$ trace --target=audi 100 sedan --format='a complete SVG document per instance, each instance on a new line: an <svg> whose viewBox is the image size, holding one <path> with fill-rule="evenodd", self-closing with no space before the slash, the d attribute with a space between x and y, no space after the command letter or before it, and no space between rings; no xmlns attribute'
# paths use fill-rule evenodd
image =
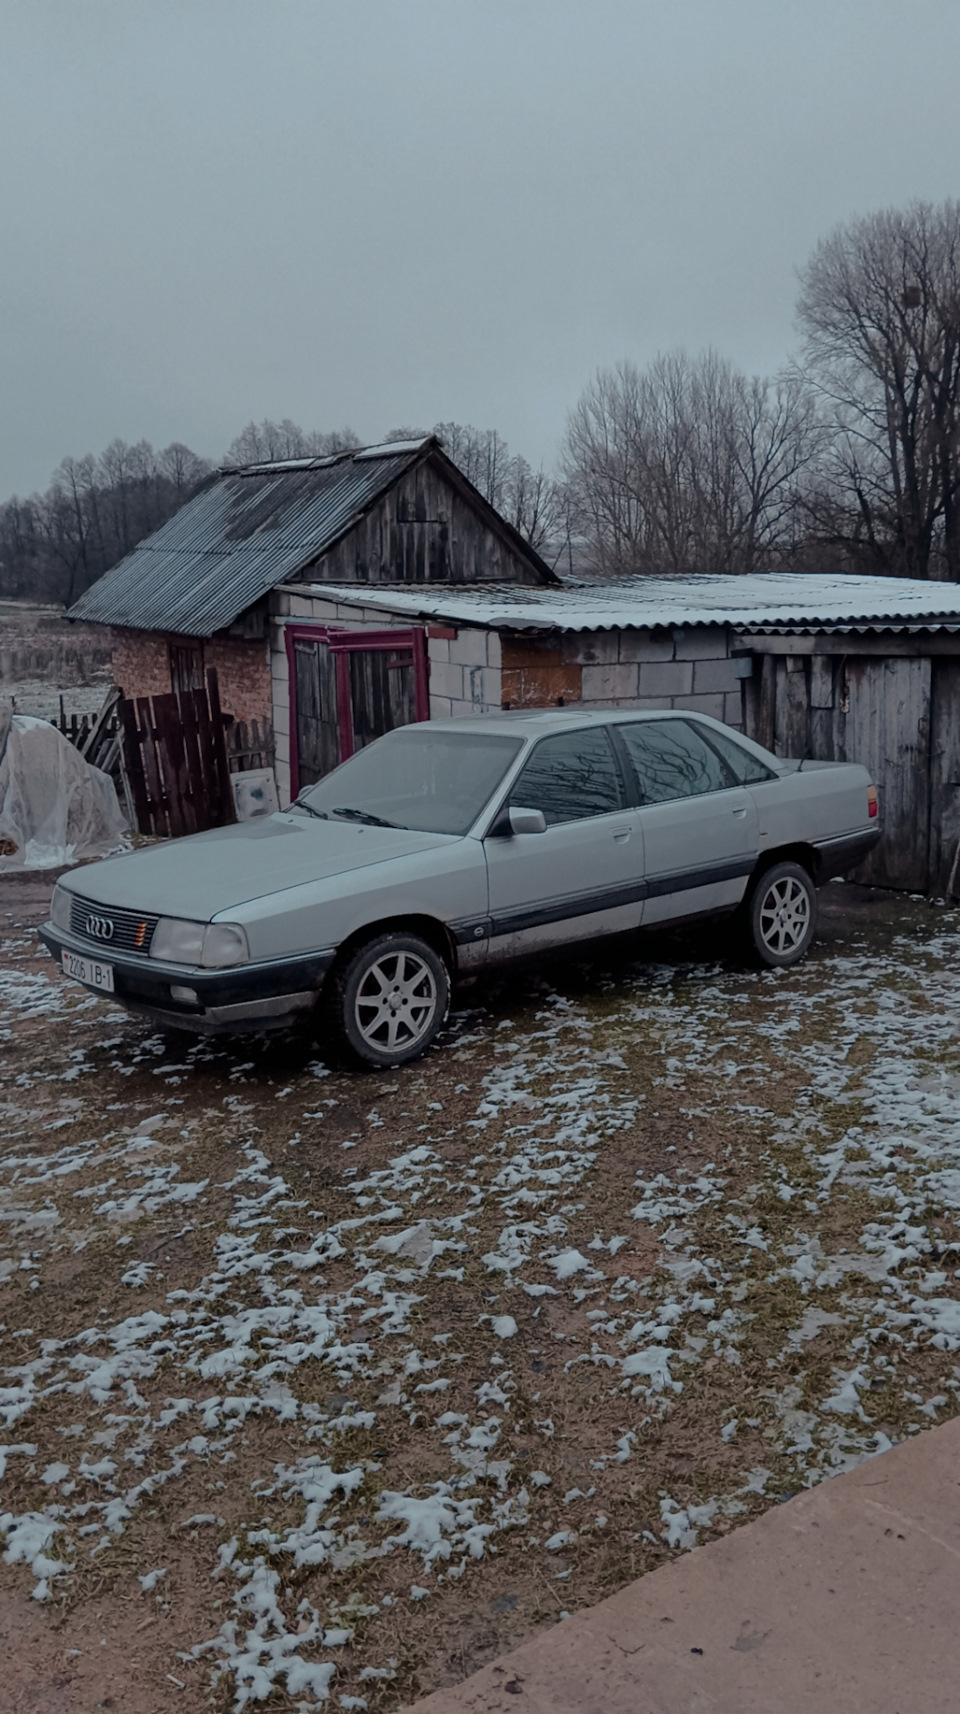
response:
<svg viewBox="0 0 960 1714"><path fill-rule="evenodd" d="M505 714L404 726L378 739L307 790L284 812L92 864L58 882L42 937L69 976L166 1028L212 1033L283 1028L307 1015L321 1042L367 1064L392 1067L422 1055L444 1024L453 981L514 961L642 929L736 914L748 949L767 966L787 966L803 957L815 935L818 884L857 865L880 836L877 792L860 765L780 760L716 720L683 712L567 711Z"/></svg>

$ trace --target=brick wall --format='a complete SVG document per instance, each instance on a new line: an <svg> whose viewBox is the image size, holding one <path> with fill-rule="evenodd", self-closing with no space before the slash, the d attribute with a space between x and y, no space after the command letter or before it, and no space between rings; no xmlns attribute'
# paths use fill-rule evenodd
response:
<svg viewBox="0 0 960 1714"><path fill-rule="evenodd" d="M220 700L224 711L241 720L270 718L271 709L271 685L268 649L266 643L221 635L200 642L203 668L217 669ZM113 680L129 696L169 694L171 690L169 645L196 646L198 640L173 634L113 629Z"/></svg>
<svg viewBox="0 0 960 1714"><path fill-rule="evenodd" d="M269 649L266 642L221 636L205 639L203 647L204 667L217 669L220 700L223 711L232 714L237 720L270 719L272 698Z"/></svg>
<svg viewBox="0 0 960 1714"><path fill-rule="evenodd" d="M170 693L171 688L168 646L168 639L161 634L113 628L111 635L113 644L112 662L114 682L126 696L147 696Z"/></svg>

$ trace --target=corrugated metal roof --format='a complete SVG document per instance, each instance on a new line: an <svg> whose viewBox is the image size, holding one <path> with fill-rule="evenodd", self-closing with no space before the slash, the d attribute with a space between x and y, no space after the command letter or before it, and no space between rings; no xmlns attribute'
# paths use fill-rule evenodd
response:
<svg viewBox="0 0 960 1714"><path fill-rule="evenodd" d="M564 631L667 628L727 623L741 630L785 629L934 627L960 619L960 585L863 576L834 577L775 573L737 576L620 579L603 583L564 581L559 588L495 585L423 590L321 585L308 586L315 594L409 617L501 629L551 629Z"/></svg>
<svg viewBox="0 0 960 1714"><path fill-rule="evenodd" d="M425 440L314 460L296 460L228 472L189 502L170 521L94 584L70 610L70 618L147 630L165 630L205 637L228 625L268 591L325 550L435 443Z"/></svg>

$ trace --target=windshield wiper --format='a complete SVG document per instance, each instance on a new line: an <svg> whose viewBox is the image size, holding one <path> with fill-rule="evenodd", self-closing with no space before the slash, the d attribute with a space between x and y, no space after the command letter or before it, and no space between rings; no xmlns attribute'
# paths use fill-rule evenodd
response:
<svg viewBox="0 0 960 1714"><path fill-rule="evenodd" d="M303 799L297 798L291 806L291 809L297 809L305 811L310 815L316 818L323 819L329 819L327 813L314 808Z"/></svg>
<svg viewBox="0 0 960 1714"><path fill-rule="evenodd" d="M349 806L334 807L332 813L343 818L386 828L402 828L403 824L399 824L383 818L365 810Z"/></svg>

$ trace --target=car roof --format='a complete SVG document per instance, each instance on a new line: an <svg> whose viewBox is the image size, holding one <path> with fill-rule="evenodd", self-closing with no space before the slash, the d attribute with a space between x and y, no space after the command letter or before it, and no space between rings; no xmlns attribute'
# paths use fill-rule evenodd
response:
<svg viewBox="0 0 960 1714"><path fill-rule="evenodd" d="M611 708L590 709L574 708L516 710L449 718L430 718L431 729L455 732L497 732L528 737L559 731L579 728L585 725L637 720L691 717L691 711L661 709ZM696 714L695 718L710 718Z"/></svg>

